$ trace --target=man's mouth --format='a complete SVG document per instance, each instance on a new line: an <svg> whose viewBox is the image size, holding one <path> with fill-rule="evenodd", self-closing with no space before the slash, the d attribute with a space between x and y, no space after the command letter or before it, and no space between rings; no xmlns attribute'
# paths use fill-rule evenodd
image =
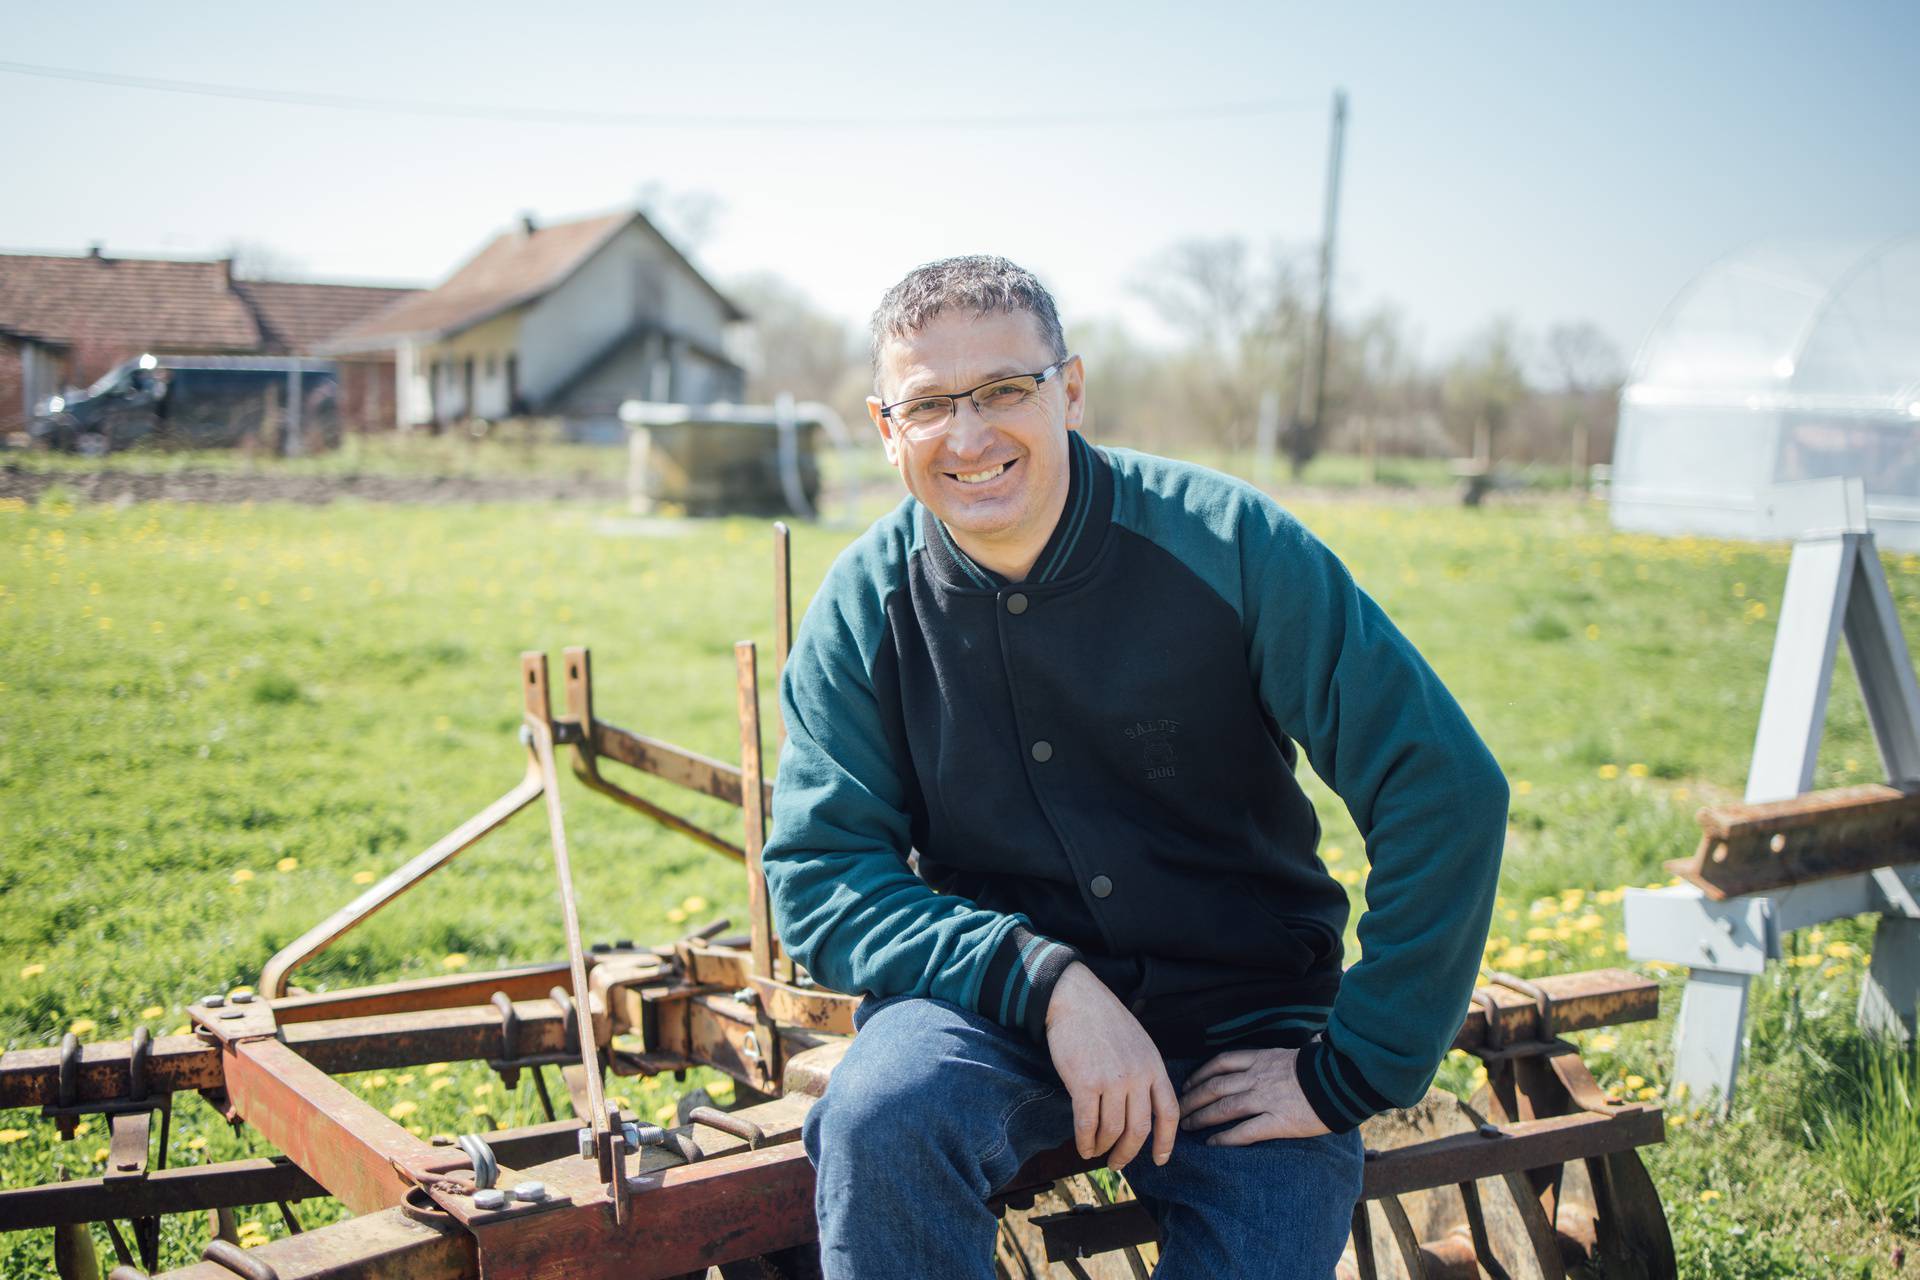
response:
<svg viewBox="0 0 1920 1280"><path fill-rule="evenodd" d="M1012 467L1017 460L1011 460L983 470L965 473L945 473L959 483L969 485L982 484L994 479Z"/></svg>

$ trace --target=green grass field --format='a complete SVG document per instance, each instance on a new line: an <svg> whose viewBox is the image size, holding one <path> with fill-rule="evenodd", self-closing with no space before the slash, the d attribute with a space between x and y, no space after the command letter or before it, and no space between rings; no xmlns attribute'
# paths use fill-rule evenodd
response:
<svg viewBox="0 0 1920 1280"><path fill-rule="evenodd" d="M507 788L519 775L517 653L592 645L600 716L722 757L733 755L732 643L771 639L770 538L761 521L642 522L589 506L72 507L55 494L35 507L6 503L0 525L0 1042L10 1048L179 1028L188 999L250 982L273 950ZM1564 502L1458 507L1346 501L1296 509L1343 557L1453 688L1513 779L1513 822L1490 959L1524 974L1623 964L1619 887L1663 881L1662 861L1691 850L1698 804L1739 794L1754 731L1787 557L1783 548L1615 535L1599 509ZM1871 923L1854 920L1793 938L1794 958L1756 985L1748 1075L1734 1116L1720 1122L1671 1099L1669 1144L1649 1152L1690 1277L1894 1276L1893 1251L1920 1244L1920 1117L1913 1060L1874 1059L1850 1025ZM558 908L541 822L525 816L302 972L304 984L333 987L560 955ZM712 916L745 909L738 868L568 783L570 832L587 936L665 941ZM510 1094L479 1064L357 1077L355 1088L422 1133L527 1123L538 1114L528 1084ZM97 1173L106 1152L103 1124L64 1144L30 1112L0 1113L0 1186ZM1663 972L1665 1018L1582 1037L1596 1076L1623 1095L1661 1096L1679 975ZM1878 761L1844 655L1818 783L1876 780ZM227 1159L255 1149L196 1098L180 1099L175 1163ZM1332 864L1357 897L1366 861L1344 808L1316 784ZM795 534L795 582L810 589L852 531L804 527ZM50 1270L46 1233L0 1237L0 1276L38 1276ZM1920 634L1920 560L1885 559L1909 636ZM173 1219L166 1263L197 1257L202 1227ZM629 1095L642 1112L671 1105L672 1081ZM282 1232L271 1206L249 1216L255 1238ZM1454 1060L1442 1083L1470 1087L1474 1063ZM674 800L710 824L727 813Z"/></svg>

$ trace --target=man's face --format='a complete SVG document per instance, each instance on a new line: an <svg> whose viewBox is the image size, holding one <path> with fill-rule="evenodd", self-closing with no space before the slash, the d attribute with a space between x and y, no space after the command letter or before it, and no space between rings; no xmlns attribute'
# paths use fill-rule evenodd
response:
<svg viewBox="0 0 1920 1280"><path fill-rule="evenodd" d="M867 404L888 456L910 492L948 526L964 549L1003 573L1022 577L1049 537L1064 505L1068 486L1067 432L1079 426L1084 409L1084 379L1079 360L1072 359L1014 416L988 423L968 397L960 396L944 433L927 440L908 439L880 414L882 399L870 397ZM996 311L978 315L964 308L940 313L917 332L883 345L879 385L888 403L921 396L962 392L1001 377L1039 372L1055 362L1030 313Z"/></svg>

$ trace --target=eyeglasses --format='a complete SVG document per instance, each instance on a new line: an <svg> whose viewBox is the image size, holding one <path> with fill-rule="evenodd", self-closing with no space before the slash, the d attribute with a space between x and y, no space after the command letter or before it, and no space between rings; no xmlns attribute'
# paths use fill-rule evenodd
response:
<svg viewBox="0 0 1920 1280"><path fill-rule="evenodd" d="M1041 385L1053 378L1074 356L1070 355L1036 373L999 378L966 391L951 394L906 399L880 407L880 414L893 423L909 440L924 440L942 434L951 424L960 397L970 398L983 419L992 424L1016 419L1030 407Z"/></svg>

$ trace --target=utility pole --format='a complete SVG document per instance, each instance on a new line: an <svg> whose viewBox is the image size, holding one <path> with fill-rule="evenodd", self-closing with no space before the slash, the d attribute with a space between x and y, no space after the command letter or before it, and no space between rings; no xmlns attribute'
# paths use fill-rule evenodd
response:
<svg viewBox="0 0 1920 1280"><path fill-rule="evenodd" d="M1322 432L1325 401L1325 379L1329 343L1331 298L1347 100L1344 89L1335 89L1333 99L1323 226L1319 259L1319 293L1314 342L1309 359L1303 361L1294 417L1290 456L1297 476L1309 443L1316 447Z"/></svg>

